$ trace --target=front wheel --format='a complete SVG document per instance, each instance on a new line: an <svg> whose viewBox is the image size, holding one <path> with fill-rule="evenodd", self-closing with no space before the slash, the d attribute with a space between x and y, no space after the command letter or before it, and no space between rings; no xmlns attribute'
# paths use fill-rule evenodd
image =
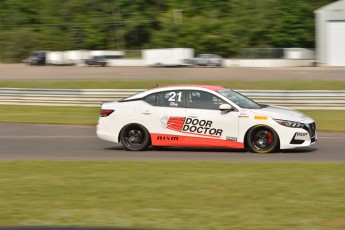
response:
<svg viewBox="0 0 345 230"><path fill-rule="evenodd" d="M150 140L150 136L148 131L142 126L138 124L131 124L126 126L125 126L121 132L120 136L120 140L125 150L132 151L140 151L144 150L149 146Z"/></svg>
<svg viewBox="0 0 345 230"><path fill-rule="evenodd" d="M279 140L279 138L276 132L271 128L267 126L261 125L263 126L258 126L254 127L248 132L247 139L247 143L251 151L255 153L270 153L274 151L275 151L278 146Z"/></svg>

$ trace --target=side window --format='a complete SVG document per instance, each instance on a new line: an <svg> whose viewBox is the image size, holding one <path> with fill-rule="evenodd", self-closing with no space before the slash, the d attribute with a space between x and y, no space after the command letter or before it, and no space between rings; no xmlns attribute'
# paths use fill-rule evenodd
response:
<svg viewBox="0 0 345 230"><path fill-rule="evenodd" d="M162 92L149 95L145 97L145 102L146 102L154 106L169 107L183 107L184 101L184 92L182 91L169 91L165 92Z"/></svg>
<svg viewBox="0 0 345 230"><path fill-rule="evenodd" d="M166 102L165 104L165 99L163 94L161 93L153 93L155 94L151 94L145 97L144 101L148 103L153 106L165 106Z"/></svg>
<svg viewBox="0 0 345 230"><path fill-rule="evenodd" d="M221 99L214 95L210 93L202 91L189 91L187 100L189 105L189 108L204 109L218 110L220 105L226 103Z"/></svg>
<svg viewBox="0 0 345 230"><path fill-rule="evenodd" d="M151 105L155 106L156 104L156 94L152 94L147 96L146 96L144 100L146 102L150 104Z"/></svg>

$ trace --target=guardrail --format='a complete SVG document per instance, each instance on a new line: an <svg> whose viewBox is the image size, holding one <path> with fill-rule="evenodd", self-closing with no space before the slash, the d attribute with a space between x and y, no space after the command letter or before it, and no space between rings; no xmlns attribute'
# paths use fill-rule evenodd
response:
<svg viewBox="0 0 345 230"><path fill-rule="evenodd" d="M31 105L66 106L100 106L101 103L105 101L115 101L145 90L143 89L45 89L23 88L0 88L0 104L5 105ZM311 109L334 110L345 110L345 90L237 90L237 91L259 103L291 107L297 109Z"/></svg>

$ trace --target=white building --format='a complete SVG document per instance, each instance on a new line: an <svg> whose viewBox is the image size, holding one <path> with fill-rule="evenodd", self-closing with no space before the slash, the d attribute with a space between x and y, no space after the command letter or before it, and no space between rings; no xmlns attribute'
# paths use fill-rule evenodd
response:
<svg viewBox="0 0 345 230"><path fill-rule="evenodd" d="M320 8L314 11L316 18L316 39L317 59L318 63L323 64L330 66L345 66L345 0L340 0Z"/></svg>

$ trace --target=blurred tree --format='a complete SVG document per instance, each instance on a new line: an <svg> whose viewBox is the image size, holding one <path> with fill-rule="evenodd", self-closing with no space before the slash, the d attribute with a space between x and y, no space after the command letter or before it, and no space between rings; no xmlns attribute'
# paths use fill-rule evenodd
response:
<svg viewBox="0 0 345 230"><path fill-rule="evenodd" d="M15 0L0 0L0 61L13 62L22 60L33 50L103 49L132 49L174 47L189 47L194 48L196 53L216 53L226 57L232 57L236 55L239 48L276 47L314 47L315 37L314 10L335 0L297 0L293 1L283 0L190 0L186 1L170 0L163 1L157 0L42 0L29 1Z"/></svg>

